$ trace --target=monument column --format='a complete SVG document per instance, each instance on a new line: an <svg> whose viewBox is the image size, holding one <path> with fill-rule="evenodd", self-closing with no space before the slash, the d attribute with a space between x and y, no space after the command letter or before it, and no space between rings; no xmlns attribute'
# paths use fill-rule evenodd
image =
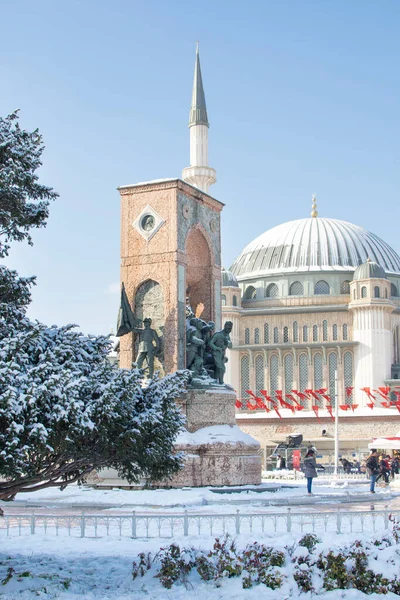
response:
<svg viewBox="0 0 400 600"><path fill-rule="evenodd" d="M121 281L124 285L129 302L136 317L142 320L146 317L152 318L152 325L161 340L161 353L154 367L166 374L185 367L186 301L188 297L194 311L199 304L204 305L202 318L215 321L220 319L220 280L221 276L220 253L220 215L223 204L203 192L179 179L170 179L118 187L121 197ZM120 354L120 367L130 368L138 353L133 333L121 337Z"/></svg>

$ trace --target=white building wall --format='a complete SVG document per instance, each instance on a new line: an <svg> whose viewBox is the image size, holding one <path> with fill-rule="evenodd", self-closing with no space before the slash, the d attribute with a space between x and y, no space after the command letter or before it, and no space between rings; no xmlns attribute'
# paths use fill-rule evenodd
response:
<svg viewBox="0 0 400 600"><path fill-rule="evenodd" d="M390 378L391 371L392 349L392 337L388 322L389 315L386 310L376 307L367 307L365 308L358 308L354 310L353 331L353 339L358 342L355 352L355 387L358 398L356 399L357 403L363 402L364 407L367 401L366 396L359 388L368 387L375 389L385 385L385 379Z"/></svg>

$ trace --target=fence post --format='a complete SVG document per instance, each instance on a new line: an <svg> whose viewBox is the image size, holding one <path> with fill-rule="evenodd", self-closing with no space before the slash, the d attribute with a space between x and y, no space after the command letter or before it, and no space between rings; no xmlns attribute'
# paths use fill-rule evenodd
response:
<svg viewBox="0 0 400 600"><path fill-rule="evenodd" d="M389 525L389 520L388 505L385 505L384 516L384 528L385 530L388 529Z"/></svg>
<svg viewBox="0 0 400 600"><path fill-rule="evenodd" d="M136 538L137 535L136 530L136 511L133 511L132 514L132 537L135 538Z"/></svg>
<svg viewBox="0 0 400 600"><path fill-rule="evenodd" d="M84 511L82 511L81 520L81 538L84 538L85 536L85 515Z"/></svg>
<svg viewBox="0 0 400 600"><path fill-rule="evenodd" d="M341 513L339 507L337 510L337 534L342 533L341 530Z"/></svg>
<svg viewBox="0 0 400 600"><path fill-rule="evenodd" d="M239 509L237 509L235 519L235 524L236 534L240 534L240 513Z"/></svg>
<svg viewBox="0 0 400 600"><path fill-rule="evenodd" d="M35 533L35 516L34 511L31 516L31 535L34 535Z"/></svg>
<svg viewBox="0 0 400 600"><path fill-rule="evenodd" d="M189 527L188 514L186 509L184 512L184 536L188 536L189 534Z"/></svg>
<svg viewBox="0 0 400 600"><path fill-rule="evenodd" d="M292 523L291 510L289 507L287 510L287 532L291 532L292 528Z"/></svg>

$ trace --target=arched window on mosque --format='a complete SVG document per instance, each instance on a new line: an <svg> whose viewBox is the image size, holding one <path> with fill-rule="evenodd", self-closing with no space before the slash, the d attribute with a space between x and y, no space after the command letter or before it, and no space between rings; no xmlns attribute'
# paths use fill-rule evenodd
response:
<svg viewBox="0 0 400 600"><path fill-rule="evenodd" d="M301 282L297 281L291 283L289 290L289 295L292 296L296 296L303 295L304 291L303 290L303 285Z"/></svg>
<svg viewBox="0 0 400 600"><path fill-rule="evenodd" d="M246 391L250 389L250 359L248 355L246 355L241 357L241 398L245 399L249 397L249 395Z"/></svg>
<svg viewBox="0 0 400 600"><path fill-rule="evenodd" d="M343 336L342 336L344 341L347 341L348 339L348 326L349 325L345 324L343 326Z"/></svg>
<svg viewBox="0 0 400 600"><path fill-rule="evenodd" d="M335 376L337 371L338 359L336 352L331 352L328 358L329 378L329 382L328 393L331 399L331 406L335 406Z"/></svg>
<svg viewBox="0 0 400 600"><path fill-rule="evenodd" d="M374 297L376 298L380 298L380 290L379 286L375 286L374 289Z"/></svg>
<svg viewBox="0 0 400 600"><path fill-rule="evenodd" d="M366 298L367 296L367 288L366 286L362 286L361 291L361 298Z"/></svg>
<svg viewBox="0 0 400 600"><path fill-rule="evenodd" d="M256 290L254 286L248 286L245 291L244 295L244 299L249 300L257 299L256 298Z"/></svg>
<svg viewBox="0 0 400 600"><path fill-rule="evenodd" d="M235 295L233 295L233 306L235 306L236 308L237 304L237 296Z"/></svg>
<svg viewBox="0 0 400 600"><path fill-rule="evenodd" d="M352 352L348 351L343 354L343 370L344 376L345 398L345 404L353 404L353 390L349 389L354 386L353 379L353 357Z"/></svg>
<svg viewBox="0 0 400 600"><path fill-rule="evenodd" d="M391 283L391 289L390 293L391 297L398 297L398 291L397 286L393 283Z"/></svg>
<svg viewBox="0 0 400 600"><path fill-rule="evenodd" d="M265 323L264 326L264 344L269 344L270 342L269 328L269 324L267 323Z"/></svg>
<svg viewBox="0 0 400 600"><path fill-rule="evenodd" d="M272 298L273 297L277 297L279 292L278 287L275 283L272 283L267 286L265 295L268 297Z"/></svg>
<svg viewBox="0 0 400 600"><path fill-rule="evenodd" d="M308 342L308 327L309 326L305 325L303 327L303 342Z"/></svg>
<svg viewBox="0 0 400 600"><path fill-rule="evenodd" d="M317 295L325 295L330 294L330 288L329 284L325 281L323 280L319 280L315 285L314 290L314 294Z"/></svg>
<svg viewBox="0 0 400 600"><path fill-rule="evenodd" d="M293 386L293 354L286 354L284 358L284 372L285 390L285 394L291 393ZM290 403L289 399L286 400Z"/></svg>
<svg viewBox="0 0 400 600"><path fill-rule="evenodd" d="M293 324L293 341L294 343L298 343L299 341L299 331L298 324L299 323L295 322Z"/></svg>
<svg viewBox="0 0 400 600"><path fill-rule="evenodd" d="M279 369L278 356L276 355L272 355L270 361L270 395L274 398L276 397L276 393L275 393L278 388L278 381Z"/></svg>
<svg viewBox="0 0 400 600"><path fill-rule="evenodd" d="M279 334L278 327L274 327L274 344L278 344L279 342Z"/></svg>
<svg viewBox="0 0 400 600"><path fill-rule="evenodd" d="M337 341L338 339L338 328L337 324L334 324L332 327L332 335L333 341Z"/></svg>
<svg viewBox="0 0 400 600"><path fill-rule="evenodd" d="M255 359L255 375L256 391L256 395L258 396L262 395L259 392L265 388L264 383L264 359L262 355L257 355Z"/></svg>
<svg viewBox="0 0 400 600"><path fill-rule="evenodd" d="M299 357L299 390L304 393L305 390L309 388L309 384L308 377L309 379L308 368L308 356L303 352ZM307 402L305 399L300 400L301 405L306 406Z"/></svg>
<svg viewBox="0 0 400 600"><path fill-rule="evenodd" d="M250 344L250 330L249 328L245 328L245 343L246 345Z"/></svg>
<svg viewBox="0 0 400 600"><path fill-rule="evenodd" d="M322 354L316 353L314 356L314 388L315 390L323 388L323 361ZM322 406L322 400L314 400L313 398L312 403L318 406Z"/></svg>
<svg viewBox="0 0 400 600"><path fill-rule="evenodd" d="M259 328L255 328L254 333L254 342L255 344L259 344L260 342L260 333Z"/></svg>
<svg viewBox="0 0 400 600"><path fill-rule="evenodd" d="M221 304L222 306L226 306L226 295L222 294L221 299Z"/></svg>
<svg viewBox="0 0 400 600"><path fill-rule="evenodd" d="M393 335L393 363L396 364L400 364L400 325L397 325L394 330Z"/></svg>
<svg viewBox="0 0 400 600"><path fill-rule="evenodd" d="M348 280L346 280L341 283L340 292L342 294L349 294L350 292L350 281Z"/></svg>
<svg viewBox="0 0 400 600"><path fill-rule="evenodd" d="M318 340L318 327L319 326L315 325L313 327L313 342L317 342Z"/></svg>
<svg viewBox="0 0 400 600"><path fill-rule="evenodd" d="M323 334L323 341L326 342L328 341L328 324L327 320L323 320L322 326Z"/></svg>
<svg viewBox="0 0 400 600"><path fill-rule="evenodd" d="M283 341L284 343L288 343L289 341L288 327L286 325L283 329Z"/></svg>

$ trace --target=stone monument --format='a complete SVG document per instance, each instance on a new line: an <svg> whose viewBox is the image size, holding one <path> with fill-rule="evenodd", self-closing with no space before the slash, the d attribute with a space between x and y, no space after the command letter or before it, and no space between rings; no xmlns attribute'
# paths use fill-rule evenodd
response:
<svg viewBox="0 0 400 600"><path fill-rule="evenodd" d="M193 374L185 396L178 401L187 419L186 430L176 441L176 450L185 452L185 468L170 481L159 482L160 486L185 486L257 484L261 482L261 461L258 442L240 430L235 421L236 392L223 383L227 349L231 344L229 336L233 323L226 323L221 331L221 263L220 218L223 204L208 194L208 188L215 180L215 171L207 166L207 139L208 123L197 48L192 103L190 116L191 164L183 173L184 179L167 179L118 187L121 198L121 273L122 293L118 329L120 337L120 367L131 368L133 362L140 364L147 361L149 376L156 369L163 375L187 368ZM144 329L137 327L141 321L149 326ZM112 485L122 485L114 479Z"/></svg>

